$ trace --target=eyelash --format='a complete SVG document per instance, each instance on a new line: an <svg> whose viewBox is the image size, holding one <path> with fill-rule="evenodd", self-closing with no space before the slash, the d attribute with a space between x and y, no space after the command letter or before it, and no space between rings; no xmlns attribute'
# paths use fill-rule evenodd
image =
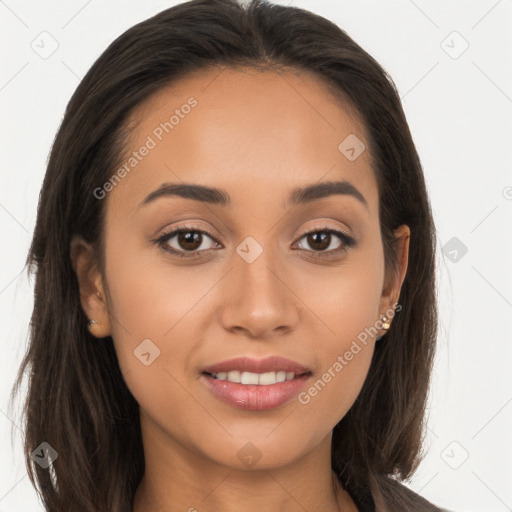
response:
<svg viewBox="0 0 512 512"><path fill-rule="evenodd" d="M177 251L171 247L166 243L177 235L184 233L199 233L207 236L217 243L216 239L208 232L192 226L184 226L163 234L152 241L162 248L165 251L175 256L182 258L192 258L201 256L205 250L199 251ZM323 258L328 258L336 256L341 252L345 252L350 248L356 246L356 240L342 231L333 229L328 226L320 225L322 226L315 226L314 230L306 232L299 237L298 241L309 235L321 233L332 234L336 235L343 242L343 246L338 249L327 251L308 251L313 253L314 257Z"/></svg>

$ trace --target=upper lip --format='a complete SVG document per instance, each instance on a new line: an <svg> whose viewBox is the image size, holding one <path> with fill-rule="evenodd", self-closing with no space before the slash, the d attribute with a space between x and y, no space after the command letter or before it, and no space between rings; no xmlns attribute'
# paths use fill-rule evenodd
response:
<svg viewBox="0 0 512 512"><path fill-rule="evenodd" d="M311 372L308 368L292 360L277 356L270 356L263 359L257 359L244 356L223 361L204 368L203 373L215 374L220 372L239 371L243 371L255 373L261 373L283 371L292 372L298 375Z"/></svg>

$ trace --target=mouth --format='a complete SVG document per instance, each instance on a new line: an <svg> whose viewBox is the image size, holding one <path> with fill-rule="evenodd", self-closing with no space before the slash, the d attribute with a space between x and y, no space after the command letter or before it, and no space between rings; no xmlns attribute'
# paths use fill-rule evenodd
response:
<svg viewBox="0 0 512 512"><path fill-rule="evenodd" d="M278 408L293 399L302 389L313 374L310 369L294 361L276 356L260 360L246 357L237 358L219 363L204 369L201 373L202 381L211 392L222 401L233 407L253 411L264 411Z"/></svg>

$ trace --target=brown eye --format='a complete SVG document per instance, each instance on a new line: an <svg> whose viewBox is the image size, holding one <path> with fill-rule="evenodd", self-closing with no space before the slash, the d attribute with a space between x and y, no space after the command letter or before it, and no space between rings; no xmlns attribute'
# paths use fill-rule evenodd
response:
<svg viewBox="0 0 512 512"><path fill-rule="evenodd" d="M177 236L177 242L179 246L185 250L190 251L197 250L201 244L202 240L202 233L197 232L188 231L190 232L180 232Z"/></svg>
<svg viewBox="0 0 512 512"><path fill-rule="evenodd" d="M316 232L307 235L307 241L310 246L317 250L323 251L329 247L331 240L331 234L326 232Z"/></svg>
<svg viewBox="0 0 512 512"><path fill-rule="evenodd" d="M317 256L324 256L324 252L326 257L337 254L342 251L346 251L350 247L355 246L355 240L343 232L329 228L321 228L305 234L299 240L305 239L307 245L311 248L310 252L320 253ZM337 238L339 242L336 248L335 238ZM334 242L335 247L333 249L331 246ZM330 246L331 250L327 250Z"/></svg>
<svg viewBox="0 0 512 512"><path fill-rule="evenodd" d="M199 256L213 246L221 245L208 233L199 229L183 227L163 235L154 241L160 245L164 250L180 257L192 257ZM208 239L214 243L208 244Z"/></svg>

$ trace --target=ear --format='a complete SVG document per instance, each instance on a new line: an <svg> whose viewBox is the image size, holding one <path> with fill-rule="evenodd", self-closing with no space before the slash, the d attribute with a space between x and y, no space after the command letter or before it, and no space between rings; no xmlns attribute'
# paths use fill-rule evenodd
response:
<svg viewBox="0 0 512 512"><path fill-rule="evenodd" d="M402 225L394 230L394 247L397 257L398 266L397 271L388 278L382 293L380 304L380 317L386 315L391 324L392 318L389 313L394 311L398 302L402 285L406 275L408 265L410 230L407 225ZM385 334L385 329L382 334Z"/></svg>
<svg viewBox="0 0 512 512"><path fill-rule="evenodd" d="M89 320L95 320L96 323L92 324L89 329L92 335L98 338L103 338L111 334L111 329L110 320L108 312L102 278L96 263L93 247L79 236L74 236L70 245L70 250L72 265L77 277L79 287L81 304Z"/></svg>

